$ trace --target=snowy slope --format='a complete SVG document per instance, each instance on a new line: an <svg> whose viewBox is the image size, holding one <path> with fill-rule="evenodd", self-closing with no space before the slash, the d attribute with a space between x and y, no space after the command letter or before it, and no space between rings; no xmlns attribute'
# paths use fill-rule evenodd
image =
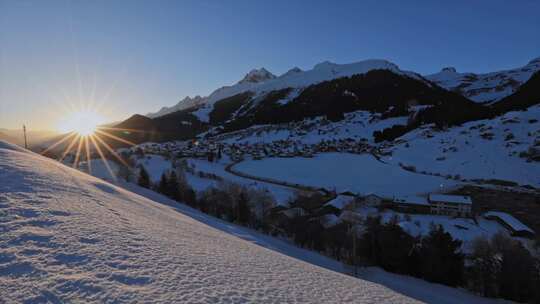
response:
<svg viewBox="0 0 540 304"><path fill-rule="evenodd" d="M264 177L276 180L329 189L334 189L338 192L350 191L354 193L365 194L373 193L385 197L391 198L395 196L415 196L448 189L456 186L457 182L440 177L417 174L404 170L397 166L382 163L369 154L327 153L321 153L312 158L267 158L260 160L246 160L235 165L234 169L253 176Z"/></svg>
<svg viewBox="0 0 540 304"><path fill-rule="evenodd" d="M513 181L522 184L527 184L540 188L540 164L536 162L528 162L518 154L540 143L540 106L533 106L525 111L509 112L502 116L489 120L483 120L466 123L461 126L451 128L444 132L433 132L428 125L415 130L403 136L392 149L392 157L385 160L396 165L400 163L415 166L418 172L438 173L444 175L460 175L462 179L496 179Z"/></svg>
<svg viewBox="0 0 540 304"><path fill-rule="evenodd" d="M135 302L154 303L214 303L218 302L235 303L253 302L262 303L300 302L305 303L411 303L415 301L379 285L324 269L258 246L215 229L162 205L39 156L25 152L8 144L0 143L0 261L0 293L2 302L33 303L90 302L131 303Z"/></svg>
<svg viewBox="0 0 540 304"><path fill-rule="evenodd" d="M532 60L526 65L519 68L482 74L468 73L458 73L455 68L444 68L438 73L425 76L428 79L436 83L440 86L449 90L461 92L467 98L480 103L497 101L515 92L518 87L529 79L535 72L540 71L540 57Z"/></svg>
<svg viewBox="0 0 540 304"><path fill-rule="evenodd" d="M291 188L254 180L238 176L226 171L225 166L232 162L225 156L222 160L215 162L210 162L200 159L189 159L188 162L195 170L197 172L212 173L222 178L226 181L232 182L251 188L269 191L278 205L286 205L294 198L295 190ZM197 190L205 190L211 186L215 186L219 183L206 179L201 179L196 176L187 173L188 182Z"/></svg>
<svg viewBox="0 0 540 304"><path fill-rule="evenodd" d="M197 95L198 96L196 96L192 98L188 96L187 96L176 104L176 105L169 107L163 107L158 111L154 113L149 113L144 116L146 116L150 118L154 118L162 116L182 110L198 106L206 102L207 98L206 97L202 97Z"/></svg>
<svg viewBox="0 0 540 304"><path fill-rule="evenodd" d="M263 82L267 80L276 78L277 77L264 68L259 68L261 69L254 69L247 73L243 79L238 82L239 84L244 83L250 82L253 83Z"/></svg>
<svg viewBox="0 0 540 304"><path fill-rule="evenodd" d="M279 125L261 125L248 128L235 132L227 133L214 137L214 139L231 144L236 143L245 143L249 144L262 143L270 143L273 141L286 140L299 141L305 144L314 144L326 140L336 140L350 138L358 140L363 139L372 141L373 131L380 131L395 125L406 125L408 119L406 116L381 119L381 115L376 113L371 113L367 111L354 111L356 112L346 113L343 120L336 122L329 121L323 117L307 118L302 121Z"/></svg>

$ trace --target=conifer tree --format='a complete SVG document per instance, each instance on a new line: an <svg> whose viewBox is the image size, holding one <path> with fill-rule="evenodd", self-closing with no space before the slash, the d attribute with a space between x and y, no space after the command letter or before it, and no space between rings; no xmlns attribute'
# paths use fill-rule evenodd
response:
<svg viewBox="0 0 540 304"><path fill-rule="evenodd" d="M138 183L138 185L145 188L149 188L150 186L150 179L148 173L143 165L140 165L139 175L137 183Z"/></svg>
<svg viewBox="0 0 540 304"><path fill-rule="evenodd" d="M175 200L179 200L180 199L179 190L179 184L177 176L175 172L176 171L172 171L169 176L167 183L167 195L171 198Z"/></svg>
<svg viewBox="0 0 540 304"><path fill-rule="evenodd" d="M160 193L165 195L168 196L168 179L166 174L164 172L161 176L160 181L158 185L157 191Z"/></svg>

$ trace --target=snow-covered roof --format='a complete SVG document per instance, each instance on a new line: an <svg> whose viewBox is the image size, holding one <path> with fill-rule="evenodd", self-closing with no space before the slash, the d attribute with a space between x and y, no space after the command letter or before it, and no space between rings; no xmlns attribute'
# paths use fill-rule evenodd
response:
<svg viewBox="0 0 540 304"><path fill-rule="evenodd" d="M429 205L429 203L427 199L422 197L414 196L401 196L403 197L398 197L394 198L393 202L396 203L404 204L421 205Z"/></svg>
<svg viewBox="0 0 540 304"><path fill-rule="evenodd" d="M332 206L339 209L342 209L354 199L354 197L343 195L338 195L337 197L331 200L327 203L325 204L328 206Z"/></svg>
<svg viewBox="0 0 540 304"><path fill-rule="evenodd" d="M457 204L472 204L472 199L468 196L454 195L434 194L430 194L429 197L429 201L432 202L441 202Z"/></svg>
<svg viewBox="0 0 540 304"><path fill-rule="evenodd" d="M526 231L534 234L534 231L530 228L517 219L511 215L507 213L495 211L489 211L484 214L484 217L497 217L509 226L515 231Z"/></svg>

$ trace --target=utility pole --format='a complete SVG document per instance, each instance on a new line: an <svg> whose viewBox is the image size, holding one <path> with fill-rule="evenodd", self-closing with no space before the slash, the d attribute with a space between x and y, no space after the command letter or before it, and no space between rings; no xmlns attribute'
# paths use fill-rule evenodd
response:
<svg viewBox="0 0 540 304"><path fill-rule="evenodd" d="M26 126L24 125L23 124L23 129L24 139L25 149L28 149L27 140L26 130Z"/></svg>

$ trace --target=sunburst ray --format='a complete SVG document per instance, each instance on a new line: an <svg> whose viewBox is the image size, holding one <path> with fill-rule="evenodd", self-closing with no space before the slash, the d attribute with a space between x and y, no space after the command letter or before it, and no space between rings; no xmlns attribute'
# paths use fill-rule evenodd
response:
<svg viewBox="0 0 540 304"><path fill-rule="evenodd" d="M77 135L70 143L68 147L67 147L59 160L59 162L62 162L67 155L73 148L75 144L76 144L78 139L80 139L80 135L77 134Z"/></svg>
<svg viewBox="0 0 540 304"><path fill-rule="evenodd" d="M73 163L73 168L77 168L79 163L81 152L82 147L84 139L84 137L80 137L79 140L76 154L75 159Z"/></svg>
<svg viewBox="0 0 540 304"><path fill-rule="evenodd" d="M98 129L95 131L100 134L108 137L112 139L116 140L120 142L125 143L132 146L136 145L136 144L128 140L124 139L121 138L112 134L110 134L106 132L102 131Z"/></svg>
<svg viewBox="0 0 540 304"><path fill-rule="evenodd" d="M61 138L61 139L50 146L39 154L43 155L55 148L66 141L71 137L77 134L75 133L77 132L69 132L65 137Z"/></svg>
<svg viewBox="0 0 540 304"><path fill-rule="evenodd" d="M91 157L91 155L89 145L88 136L86 136L85 138L84 136L84 141L86 153L86 160L88 168L88 172L91 176L92 172Z"/></svg>
<svg viewBox="0 0 540 304"><path fill-rule="evenodd" d="M88 136L94 145L97 151L104 163L107 170L114 181L115 183L117 180L116 175L115 175L108 162L108 161L105 156L95 139L95 137L94 135L90 135Z"/></svg>
<svg viewBox="0 0 540 304"><path fill-rule="evenodd" d="M120 157L109 145L98 136L94 136L94 138L100 142L110 153L124 165L129 168L130 167L125 160Z"/></svg>

